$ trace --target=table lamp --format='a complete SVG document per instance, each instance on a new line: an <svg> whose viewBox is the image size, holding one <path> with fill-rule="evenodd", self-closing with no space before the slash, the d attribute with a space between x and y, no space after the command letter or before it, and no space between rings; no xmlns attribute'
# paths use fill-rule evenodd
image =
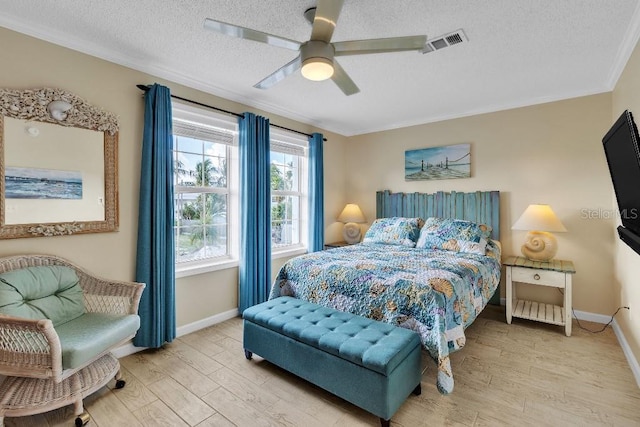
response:
<svg viewBox="0 0 640 427"><path fill-rule="evenodd" d="M547 261L552 260L557 251L557 241L555 237L551 232L566 232L567 230L555 214L549 205L543 204L531 204L527 208L511 228L514 230L527 230L526 242L521 246L521 252L526 258L537 261Z"/></svg>
<svg viewBox="0 0 640 427"><path fill-rule="evenodd" d="M343 230L343 239L349 244L355 244L360 242L361 238L361 231L360 226L356 223L362 223L366 222L363 213L357 204L347 204L339 216L337 221L345 223Z"/></svg>

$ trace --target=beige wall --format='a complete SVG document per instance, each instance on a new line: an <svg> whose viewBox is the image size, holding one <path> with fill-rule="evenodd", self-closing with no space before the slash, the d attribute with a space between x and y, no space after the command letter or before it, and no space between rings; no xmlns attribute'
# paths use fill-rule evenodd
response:
<svg viewBox="0 0 640 427"><path fill-rule="evenodd" d="M583 219L581 210L608 211L612 210L612 190L601 140L611 123L611 93L558 102L352 137L347 144L346 152L351 166L346 177L349 198L361 206L369 223L375 218L375 191L385 189L410 192L501 190L501 237L504 255L519 254L526 232L511 231L511 226L530 203L549 203L568 230L568 233L556 233L559 244L558 258L573 260L577 269L574 281L574 309L610 315L616 303L612 294L614 236L612 232L615 223L609 219ZM462 179L405 182L404 177L404 150L458 144L470 142L472 155L472 178ZM553 302L562 300L557 289L541 289L523 285L519 287L523 296Z"/></svg>
<svg viewBox="0 0 640 427"><path fill-rule="evenodd" d="M615 240L614 260L615 270L615 285L613 292L616 306L629 306L631 310L623 310L617 317L617 321L623 332L636 359L640 361L640 256L625 244L620 241L616 235ZM613 103L611 125L626 108L634 113L636 123L640 125L640 47L637 46L613 92Z"/></svg>
<svg viewBox="0 0 640 427"><path fill-rule="evenodd" d="M305 132L321 131L329 139L325 144L325 208L328 213L338 211L344 204L343 144L347 138L281 117L255 110L231 101L219 98L130 69L0 28L0 61L2 68L0 75L0 87L18 89L54 87L70 91L92 104L117 115L120 123L119 146L119 179L120 225L119 232L45 238L32 238L0 241L0 256L27 253L43 253L64 256L98 275L121 280L133 280L135 275L139 177L140 171L143 110L143 97L136 84L148 84L156 82L168 86L174 94L235 112L252 111L269 117L273 123ZM178 279L176 285L177 325L182 326L230 310L237 308L237 267L216 272ZM327 241L339 240L338 234L332 234L334 219L329 216L325 221L328 228ZM282 260L274 262L275 271Z"/></svg>

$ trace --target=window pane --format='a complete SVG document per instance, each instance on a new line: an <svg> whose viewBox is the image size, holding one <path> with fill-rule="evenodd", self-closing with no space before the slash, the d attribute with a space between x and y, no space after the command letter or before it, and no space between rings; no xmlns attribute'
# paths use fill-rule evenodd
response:
<svg viewBox="0 0 640 427"><path fill-rule="evenodd" d="M197 182L197 176L196 165L202 161L202 156L190 153L176 152L176 158L174 166L174 172L175 182L177 185L188 186L195 186Z"/></svg>
<svg viewBox="0 0 640 427"><path fill-rule="evenodd" d="M202 141L200 140L182 136L174 136L174 150L178 151L187 152L198 154L203 153Z"/></svg>
<svg viewBox="0 0 640 427"><path fill-rule="evenodd" d="M227 165L226 156L222 157L205 156L196 166L197 175L200 179L196 184L201 186L210 187L227 187Z"/></svg>
<svg viewBox="0 0 640 427"><path fill-rule="evenodd" d="M299 217L300 206L299 205L299 197L295 196L280 196L276 195L272 196L271 211L272 243L274 247L298 244L300 242Z"/></svg>
<svg viewBox="0 0 640 427"><path fill-rule="evenodd" d="M283 173L285 177L285 182L286 190L291 191L298 191L298 178L297 169L288 166L283 169Z"/></svg>
<svg viewBox="0 0 640 427"><path fill-rule="evenodd" d="M176 196L176 208L177 212L176 223L176 262L182 262L227 255L227 195L223 194L199 193L181 193Z"/></svg>
<svg viewBox="0 0 640 427"><path fill-rule="evenodd" d="M219 143L215 143L210 141L203 141L204 145L204 149L203 152L205 155L221 157L226 157L226 153L227 145Z"/></svg>
<svg viewBox="0 0 640 427"><path fill-rule="evenodd" d="M175 137L174 180L174 185L187 186L198 186L223 188L227 186L227 145L213 142L182 137Z"/></svg>
<svg viewBox="0 0 640 427"><path fill-rule="evenodd" d="M187 226L183 227L177 227L176 230L175 246L176 252L176 263L183 262L199 259L199 255L203 249L203 242L193 238L194 230L194 226Z"/></svg>
<svg viewBox="0 0 640 427"><path fill-rule="evenodd" d="M285 154L284 157L284 164L289 165L293 165L296 160L297 162L297 156L290 154Z"/></svg>
<svg viewBox="0 0 640 427"><path fill-rule="evenodd" d="M206 193L208 194L204 194L204 202L205 216L208 224L227 224L227 194Z"/></svg>
<svg viewBox="0 0 640 427"><path fill-rule="evenodd" d="M273 160L273 156L274 152L272 152L271 171L271 189L278 191L299 191L298 160L297 156L285 155L281 153L275 153L281 156L283 161L286 156L286 163L280 163Z"/></svg>
<svg viewBox="0 0 640 427"><path fill-rule="evenodd" d="M284 158L285 154L279 152L271 151L270 154L270 160L271 164L282 165L285 163Z"/></svg>
<svg viewBox="0 0 640 427"><path fill-rule="evenodd" d="M271 173L271 190L284 190L284 186L285 186L283 173L281 167L274 163L271 163L270 169Z"/></svg>
<svg viewBox="0 0 640 427"><path fill-rule="evenodd" d="M197 224L181 227L177 227L176 244L176 263L193 261L223 256L227 255L227 246L226 242L227 238L227 229L226 224L205 226Z"/></svg>
<svg viewBox="0 0 640 427"><path fill-rule="evenodd" d="M176 193L174 206L175 210L175 217L176 223L180 224L185 221L194 220L199 219L202 211L201 205L199 201L200 193Z"/></svg>

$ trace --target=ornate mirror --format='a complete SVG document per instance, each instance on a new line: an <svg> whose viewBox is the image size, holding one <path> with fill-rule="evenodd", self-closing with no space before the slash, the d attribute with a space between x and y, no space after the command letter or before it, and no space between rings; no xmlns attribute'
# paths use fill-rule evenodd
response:
<svg viewBox="0 0 640 427"><path fill-rule="evenodd" d="M116 231L118 226L117 158L118 124L115 115L96 108L75 95L59 89L44 88L29 90L0 89L0 239L49 236Z"/></svg>

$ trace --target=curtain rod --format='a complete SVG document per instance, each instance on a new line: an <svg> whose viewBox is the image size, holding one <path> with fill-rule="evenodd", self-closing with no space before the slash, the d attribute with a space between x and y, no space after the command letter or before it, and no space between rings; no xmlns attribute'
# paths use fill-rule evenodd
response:
<svg viewBox="0 0 640 427"><path fill-rule="evenodd" d="M231 115L238 117L244 117L244 115L209 105L171 94L171 98L173 98L194 104L203 107L211 109L225 113ZM270 123L270 126L285 130L310 137L313 135L303 132L299 131L282 126L276 124ZM138 84L136 87L145 92L146 92L150 89L147 85ZM323 137L323 141L327 141L327 139Z"/></svg>

